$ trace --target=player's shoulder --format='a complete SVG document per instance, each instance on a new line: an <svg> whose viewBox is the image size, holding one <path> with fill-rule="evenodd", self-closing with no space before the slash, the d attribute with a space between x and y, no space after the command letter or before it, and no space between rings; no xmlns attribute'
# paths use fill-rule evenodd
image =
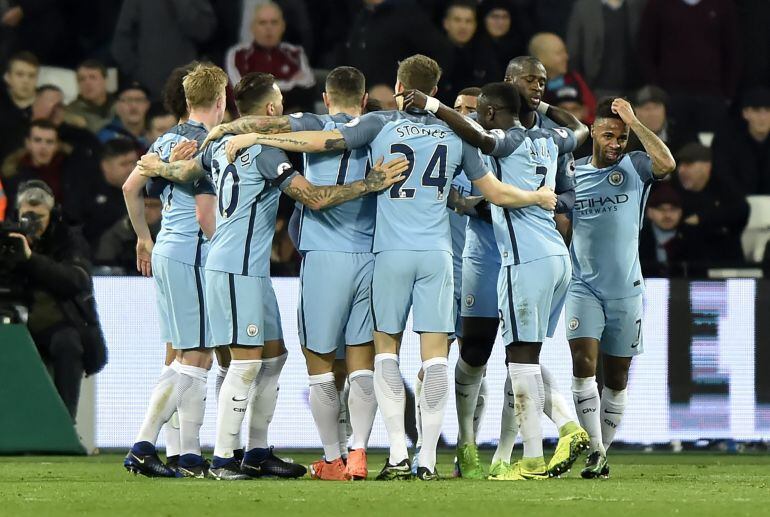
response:
<svg viewBox="0 0 770 517"><path fill-rule="evenodd" d="M578 159L574 161L575 167L584 167L591 166L591 163L592 155L589 155Z"/></svg>

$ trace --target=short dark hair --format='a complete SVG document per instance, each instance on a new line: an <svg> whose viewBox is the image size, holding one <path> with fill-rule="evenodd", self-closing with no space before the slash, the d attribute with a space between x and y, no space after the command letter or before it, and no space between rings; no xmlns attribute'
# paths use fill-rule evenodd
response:
<svg viewBox="0 0 770 517"><path fill-rule="evenodd" d="M481 93L481 88L477 87L466 87L459 92L458 95L478 97Z"/></svg>
<svg viewBox="0 0 770 517"><path fill-rule="evenodd" d="M26 51L21 51L10 56L7 63L6 71L10 71L11 68L14 62L23 62L35 67L38 68L40 67L40 63L38 59L32 52Z"/></svg>
<svg viewBox="0 0 770 517"><path fill-rule="evenodd" d="M96 59L87 59L78 64L77 69L86 68L86 69L97 70L100 72L103 77L107 78L107 69L105 65L100 61Z"/></svg>
<svg viewBox="0 0 770 517"><path fill-rule="evenodd" d="M164 105L158 102L152 102L147 112L146 117L146 126L149 127L151 120L155 118L166 116L173 116L178 119L182 117L178 117L173 113L166 109Z"/></svg>
<svg viewBox="0 0 770 517"><path fill-rule="evenodd" d="M186 117L188 115L187 104L183 84L184 77L196 66L197 62L194 61L186 65L178 67L172 70L164 85L162 93L164 107L179 119Z"/></svg>
<svg viewBox="0 0 770 517"><path fill-rule="evenodd" d="M334 102L344 106L354 106L360 104L362 98L366 89L365 77L361 71L354 67L346 66L341 66L333 69L328 75L326 79L325 86L326 93Z"/></svg>
<svg viewBox="0 0 770 517"><path fill-rule="evenodd" d="M247 115L253 113L257 107L265 101L269 95L274 92L275 78L272 74L260 72L254 72L244 75L234 89L234 95L236 106L241 115Z"/></svg>
<svg viewBox="0 0 770 517"><path fill-rule="evenodd" d="M446 8L444 11L444 19L448 16L451 9L456 8L460 8L472 10L475 15L477 12L477 3L472 0L453 0L448 3Z"/></svg>
<svg viewBox="0 0 770 517"><path fill-rule="evenodd" d="M599 101L595 113L595 120L606 118L613 119L622 119L619 115L613 112L611 108L614 101L617 97L607 97Z"/></svg>
<svg viewBox="0 0 770 517"><path fill-rule="evenodd" d="M119 137L106 141L101 148L100 159L103 160L107 160L130 153L136 153L136 148L134 142L127 138Z"/></svg>
<svg viewBox="0 0 770 517"><path fill-rule="evenodd" d="M405 89L415 89L430 96L433 89L436 87L441 76L442 70L436 61L429 57L420 54L416 54L405 59L399 62L397 77L398 81L403 85Z"/></svg>
<svg viewBox="0 0 770 517"><path fill-rule="evenodd" d="M51 130L55 131L58 138L58 130L57 126L50 121L46 119L38 119L30 122L28 131L27 133L27 137L30 137L32 133L32 129L35 128L46 130Z"/></svg>
<svg viewBox="0 0 770 517"><path fill-rule="evenodd" d="M45 84L38 87L37 86L36 93L38 94L42 93L46 91L55 91L61 93L63 93L62 89L59 86L51 84Z"/></svg>
<svg viewBox="0 0 770 517"><path fill-rule="evenodd" d="M527 67L534 66L543 66L541 61L535 57L528 55L522 55L514 58L510 60L506 68L505 72L506 76L511 75L518 73Z"/></svg>
<svg viewBox="0 0 770 517"><path fill-rule="evenodd" d="M481 88L480 95L487 99L488 104L501 108L508 108L517 118L520 109L521 101L517 88L512 84L505 82L495 82L488 84Z"/></svg>

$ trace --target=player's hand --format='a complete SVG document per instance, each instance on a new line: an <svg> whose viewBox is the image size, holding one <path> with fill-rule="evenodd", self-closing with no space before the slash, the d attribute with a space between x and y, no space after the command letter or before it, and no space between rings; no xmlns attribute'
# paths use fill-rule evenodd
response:
<svg viewBox="0 0 770 517"><path fill-rule="evenodd" d="M156 153L150 153L143 155L137 163L140 175L147 177L157 177L160 166L162 162L158 154Z"/></svg>
<svg viewBox="0 0 770 517"><path fill-rule="evenodd" d="M402 110L406 110L407 108L412 107L419 109L426 109L427 97L424 93L414 89L401 92L394 95L395 98L402 97L403 99Z"/></svg>
<svg viewBox="0 0 770 517"><path fill-rule="evenodd" d="M197 149L197 141L193 140L187 140L176 145L172 150L170 155L169 162L172 162L191 159L194 155Z"/></svg>
<svg viewBox="0 0 770 517"><path fill-rule="evenodd" d="M543 186L538 189L537 194L538 198L537 205L544 210L551 211L555 210L557 202L557 196L551 187L547 186Z"/></svg>
<svg viewBox="0 0 770 517"><path fill-rule="evenodd" d="M613 102L611 107L611 111L619 116L625 124L629 125L629 126L638 121L638 120L634 113L631 104L627 100L620 98L616 98Z"/></svg>
<svg viewBox="0 0 770 517"><path fill-rule="evenodd" d="M23 234L17 233L9 233L8 236L14 238L16 238L22 241L23 245L24 254L27 260L31 257L32 252L27 239Z"/></svg>
<svg viewBox="0 0 770 517"><path fill-rule="evenodd" d="M455 212L461 215L467 215L473 217L478 217L477 206L485 200L483 196L465 196L460 198L460 201L455 208Z"/></svg>
<svg viewBox="0 0 770 517"><path fill-rule="evenodd" d="M403 157L392 160L383 165L384 158L380 157L363 180L367 192L378 192L406 178L402 175L407 169L410 163Z"/></svg>
<svg viewBox="0 0 770 517"><path fill-rule="evenodd" d="M228 140L225 147L227 158L230 163L234 162L237 154L241 149L255 145L257 135L253 134L243 134L234 136Z"/></svg>
<svg viewBox="0 0 770 517"><path fill-rule="evenodd" d="M201 149L203 149L212 142L221 138L228 132L227 128L227 124L221 124L214 127L208 134L201 146Z"/></svg>
<svg viewBox="0 0 770 517"><path fill-rule="evenodd" d="M137 271L143 276L148 277L152 277L152 269L151 262L152 250L154 245L152 239L138 239L136 247L137 261Z"/></svg>

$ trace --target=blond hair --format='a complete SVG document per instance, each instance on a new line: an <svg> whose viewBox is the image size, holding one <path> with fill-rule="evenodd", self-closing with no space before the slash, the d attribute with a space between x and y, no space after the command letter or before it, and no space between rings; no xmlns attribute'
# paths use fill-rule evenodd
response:
<svg viewBox="0 0 770 517"><path fill-rule="evenodd" d="M416 54L405 59L399 63L397 74L398 81L403 85L405 89L415 89L429 95L437 85L442 72L441 68L436 61L424 55Z"/></svg>
<svg viewBox="0 0 770 517"><path fill-rule="evenodd" d="M224 89L228 82L228 75L219 67L211 64L205 63L196 65L183 79L183 86L186 100L190 108L206 108L212 106L222 95Z"/></svg>

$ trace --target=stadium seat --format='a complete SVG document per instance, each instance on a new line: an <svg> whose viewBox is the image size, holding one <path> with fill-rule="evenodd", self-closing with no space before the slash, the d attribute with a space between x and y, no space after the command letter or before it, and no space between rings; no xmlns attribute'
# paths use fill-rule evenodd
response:
<svg viewBox="0 0 770 517"><path fill-rule="evenodd" d="M745 259L751 263L758 263L762 262L765 248L770 238L770 196L766 195L752 195L746 197L750 207L750 216L746 227L741 237L743 250Z"/></svg>

